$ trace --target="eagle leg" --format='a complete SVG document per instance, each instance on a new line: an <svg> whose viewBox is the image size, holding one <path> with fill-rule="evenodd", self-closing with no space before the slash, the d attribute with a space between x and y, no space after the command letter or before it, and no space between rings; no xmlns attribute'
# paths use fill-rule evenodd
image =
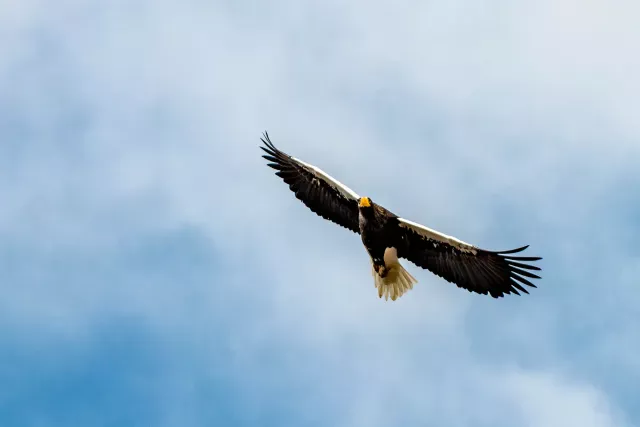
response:
<svg viewBox="0 0 640 427"><path fill-rule="evenodd" d="M374 267L379 276L382 278L386 277L388 273L388 270L384 264L376 264Z"/></svg>

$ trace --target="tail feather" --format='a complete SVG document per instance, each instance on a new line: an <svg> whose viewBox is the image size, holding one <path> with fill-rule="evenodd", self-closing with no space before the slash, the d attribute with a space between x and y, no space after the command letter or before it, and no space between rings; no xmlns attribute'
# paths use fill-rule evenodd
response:
<svg viewBox="0 0 640 427"><path fill-rule="evenodd" d="M394 301L410 290L417 281L399 262L390 264L387 264L388 271L386 276L383 278L377 273L372 264L372 273L374 277L374 285L378 290L378 294L380 298L384 295L386 301L390 297Z"/></svg>

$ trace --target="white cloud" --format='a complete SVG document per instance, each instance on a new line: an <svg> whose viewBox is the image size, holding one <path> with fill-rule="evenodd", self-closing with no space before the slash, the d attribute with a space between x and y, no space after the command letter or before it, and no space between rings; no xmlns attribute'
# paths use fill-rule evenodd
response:
<svg viewBox="0 0 640 427"><path fill-rule="evenodd" d="M194 226L208 235L214 248L226 250L225 271L236 271L229 281L178 292L174 286L157 286L156 278L134 278L134 283L72 284L14 286L1 303L5 318L28 327L62 324L74 333L115 312L138 312L160 328L198 328L214 342L220 323L235 332L232 345L246 362L236 375L252 364L255 376L264 372L254 352L277 338L285 345L319 352L315 364L343 377L326 377L319 388L351 387L336 424L389 425L407 415L409 424L423 420L450 425L512 425L500 416L503 410L530 426L551 426L580 418L586 426L621 426L613 399L586 378L580 386L535 368L505 373L496 364L479 362L467 336L469 309L485 314L486 333L513 335L526 328L548 363L561 363L555 334L564 308L581 315L598 302L598 283L581 283L594 269L579 274L584 259L595 259L587 243L604 243L618 225L603 225L597 212L621 173L637 165L639 129L634 115L640 95L640 59L630 53L640 39L632 18L638 7L630 2L498 3L487 9L467 2L427 3L316 2L255 4L247 10L238 3L161 2L111 3L69 2L46 15L40 2L1 3L0 26L14 43L0 46L0 87L12 104L15 121L30 124L33 148L19 148L18 168L3 172L0 187L9 208L0 211L0 233L16 242L43 242L53 254L60 248L111 254L132 230L155 231ZM257 147L260 131L268 128L276 145L318 166L398 213L481 245L505 247L536 240L533 250L570 269L568 284L547 274L531 297L485 302L408 265L421 283L394 305L377 300L366 257L357 238L308 212L264 165ZM87 115L81 130L60 136L61 119L66 111ZM260 302L261 314L233 324L234 312L246 309L246 298ZM583 290L581 308L561 299L560 287ZM619 253L601 256L615 275ZM503 221L502 212L516 212L528 220ZM309 374L301 363L292 365L288 374ZM596 360L613 356L606 351L589 353ZM620 283L630 283L634 275L620 274ZM193 325L190 314L211 324ZM589 377L589 370L576 370L574 377ZM389 164L383 173L373 166Z"/></svg>
<svg viewBox="0 0 640 427"><path fill-rule="evenodd" d="M592 386L583 384L579 385L570 383L548 374L536 374L524 372L515 372L508 375L506 379L513 403L521 407L523 421L517 424L533 427L559 427L569 425L580 425L594 427L622 426L626 423L617 412L613 409L605 396Z"/></svg>

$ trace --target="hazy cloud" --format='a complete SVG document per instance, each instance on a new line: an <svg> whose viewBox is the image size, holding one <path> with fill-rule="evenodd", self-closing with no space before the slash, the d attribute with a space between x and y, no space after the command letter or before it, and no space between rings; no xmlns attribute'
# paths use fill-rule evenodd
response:
<svg viewBox="0 0 640 427"><path fill-rule="evenodd" d="M110 371L110 364L77 349L87 347L107 356L106 338L131 329L142 331L126 354L157 364L131 387L132 372L113 373L125 390L163 390L134 401L154 409L156 425L188 425L202 422L361 425L417 424L550 426L571 424L600 427L633 425L640 417L632 401L640 369L629 355L637 353L638 294L634 289L639 252L635 249L640 128L634 115L640 98L640 58L632 53L640 40L634 19L640 9L630 1L497 2L481 7L462 0L445 3L404 1L393 4L354 2L119 2L63 1L54 9L36 1L0 2L0 182L1 283L0 324L17 346L56 355L45 370L51 375L68 368L65 357L92 372ZM376 297L367 257L357 237L311 214L265 166L257 145L265 128L279 148L316 165L395 212L481 246L504 249L532 242L531 251L544 256L542 281L532 295L496 301L472 295L406 263L420 284L398 302L386 303ZM24 358L22 380L3 372L1 377L23 385L14 401L15 414L34 396L38 381L26 374L35 362ZM44 424L57 418L40 405L29 414ZM50 397L68 400L81 389L71 386L69 393ZM98 375L94 389L107 381Z"/></svg>

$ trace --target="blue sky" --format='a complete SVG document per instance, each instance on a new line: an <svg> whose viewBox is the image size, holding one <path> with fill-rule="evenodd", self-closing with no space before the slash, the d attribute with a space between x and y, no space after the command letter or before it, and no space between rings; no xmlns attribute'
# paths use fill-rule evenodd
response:
<svg viewBox="0 0 640 427"><path fill-rule="evenodd" d="M640 373L639 219L640 215L640 73L638 3L624 0L451 2L299 1L57 1L0 1L0 305L0 426L380 426L403 425L512 427L527 426L630 427L640 425L637 395ZM395 303L377 299L368 258L357 236L310 213L268 169L257 146L265 129L278 147L317 166L400 215L488 249L505 249L531 243L530 254L543 256L543 278L531 295L497 300L468 293L406 262L419 285Z"/></svg>

